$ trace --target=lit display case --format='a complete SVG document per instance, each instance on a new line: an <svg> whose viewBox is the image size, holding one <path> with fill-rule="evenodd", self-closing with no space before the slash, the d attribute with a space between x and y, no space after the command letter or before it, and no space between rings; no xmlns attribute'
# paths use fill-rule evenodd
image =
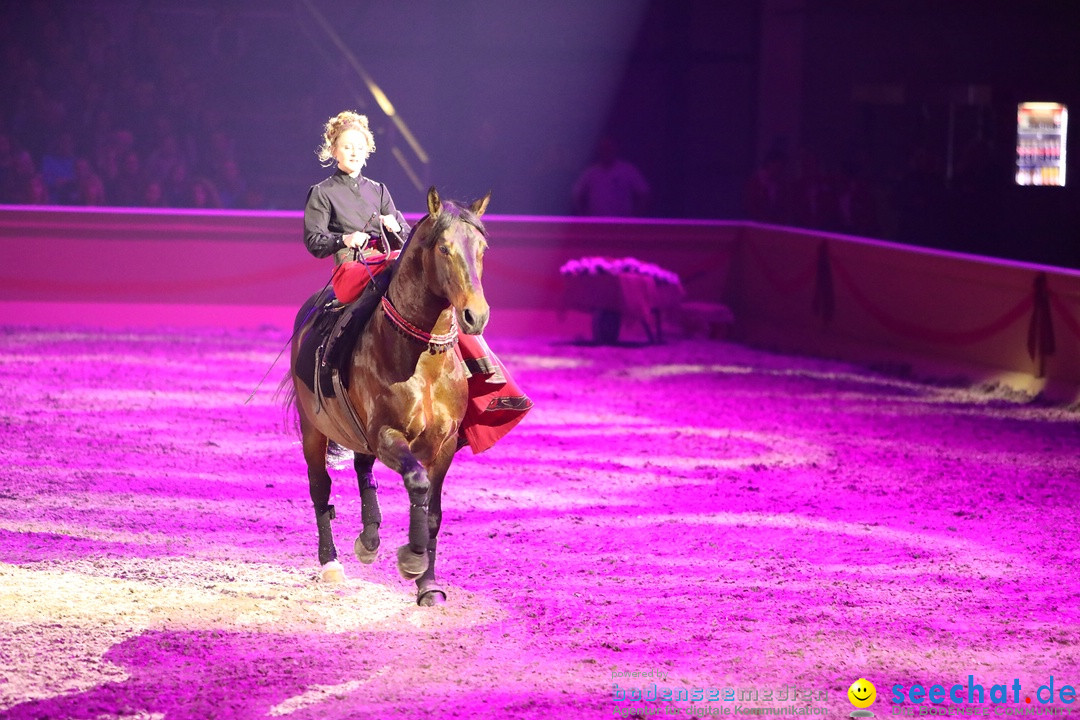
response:
<svg viewBox="0 0 1080 720"><path fill-rule="evenodd" d="M1059 103L1045 102L1026 102L1019 104L1017 116L1016 183L1023 186L1064 186L1066 181L1067 106Z"/></svg>

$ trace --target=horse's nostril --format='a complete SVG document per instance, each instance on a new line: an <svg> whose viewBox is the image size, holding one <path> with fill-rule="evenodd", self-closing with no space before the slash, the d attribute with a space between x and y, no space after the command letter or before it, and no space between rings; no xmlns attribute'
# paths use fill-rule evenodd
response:
<svg viewBox="0 0 1080 720"><path fill-rule="evenodd" d="M464 309L463 315L464 323L469 327L474 326L476 318L474 313L468 309Z"/></svg>

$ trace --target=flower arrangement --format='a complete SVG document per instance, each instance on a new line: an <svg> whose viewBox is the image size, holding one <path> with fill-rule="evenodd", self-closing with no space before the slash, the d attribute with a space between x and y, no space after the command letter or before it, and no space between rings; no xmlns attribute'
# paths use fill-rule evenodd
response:
<svg viewBox="0 0 1080 720"><path fill-rule="evenodd" d="M569 261L558 269L561 275L594 275L603 274L616 275L630 273L650 276L658 283L676 286L681 284L677 274L651 263L644 262L632 257L612 258L593 256Z"/></svg>

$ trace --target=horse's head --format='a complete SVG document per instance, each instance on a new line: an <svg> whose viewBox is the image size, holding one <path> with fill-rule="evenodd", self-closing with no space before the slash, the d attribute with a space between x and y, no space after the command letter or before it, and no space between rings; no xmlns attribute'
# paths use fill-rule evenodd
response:
<svg viewBox="0 0 1080 720"><path fill-rule="evenodd" d="M438 297L444 298L452 305L461 330L468 334L480 334L488 322L490 311L482 286L483 256L487 247L486 232L480 219L486 210L490 197L489 193L466 208L441 199L435 188L430 187L427 198L428 213L423 234L415 238L423 249L423 270L428 290Z"/></svg>

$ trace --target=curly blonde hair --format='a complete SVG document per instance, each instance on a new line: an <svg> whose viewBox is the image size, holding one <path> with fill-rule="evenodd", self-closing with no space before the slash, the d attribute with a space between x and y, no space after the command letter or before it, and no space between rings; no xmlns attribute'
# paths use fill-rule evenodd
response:
<svg viewBox="0 0 1080 720"><path fill-rule="evenodd" d="M324 127L323 142L317 153L318 158L325 167L333 163L333 151L336 143L341 134L347 130L354 129L358 130L362 133L367 144L369 156L375 149L375 139L369 127L368 117L352 111L344 111L328 119Z"/></svg>

